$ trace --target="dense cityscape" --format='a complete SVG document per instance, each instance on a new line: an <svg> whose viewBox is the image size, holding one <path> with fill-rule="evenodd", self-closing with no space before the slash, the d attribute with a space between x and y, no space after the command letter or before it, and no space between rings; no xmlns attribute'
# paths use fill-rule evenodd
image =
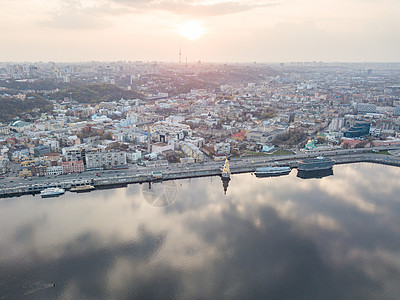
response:
<svg viewBox="0 0 400 300"><path fill-rule="evenodd" d="M282 155L291 153L367 147L400 144L400 79L399 64L381 63L324 63L316 62L269 64L211 64L199 62L195 64L150 62L96 62L65 64L57 63L0 63L1 125L0 129L1 169L2 177L18 177L28 179L34 176L51 176L97 170L129 168L134 165L166 165L176 163L185 164L239 157Z"/></svg>
<svg viewBox="0 0 400 300"><path fill-rule="evenodd" d="M400 38L400 1L324 0L279 1L261 0L92 0L21 1L1 0L0 29L2 39L0 59L0 299L140 299L178 299L397 300L400 294L400 184Z"/></svg>

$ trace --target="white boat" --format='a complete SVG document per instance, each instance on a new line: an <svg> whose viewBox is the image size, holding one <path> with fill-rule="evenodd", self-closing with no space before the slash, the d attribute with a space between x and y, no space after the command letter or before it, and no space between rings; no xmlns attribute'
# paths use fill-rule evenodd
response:
<svg viewBox="0 0 400 300"><path fill-rule="evenodd" d="M63 188L53 187L51 188L47 188L41 191L40 194L42 198L49 197L56 197L61 195L65 193L65 190Z"/></svg>
<svg viewBox="0 0 400 300"><path fill-rule="evenodd" d="M290 173L291 169L291 168L286 166L284 167L261 167L256 169L254 173L256 176L257 177L268 177L286 175Z"/></svg>

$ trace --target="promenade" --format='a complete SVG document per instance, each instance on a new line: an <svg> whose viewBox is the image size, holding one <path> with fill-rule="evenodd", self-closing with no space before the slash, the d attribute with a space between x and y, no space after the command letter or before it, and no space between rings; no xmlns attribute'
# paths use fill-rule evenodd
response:
<svg viewBox="0 0 400 300"><path fill-rule="evenodd" d="M51 178L45 177L40 177L34 178L30 181L19 179L12 180L8 179L3 179L0 183L2 186L0 189L0 197L4 198L18 196L26 194L35 194L48 187L61 187L67 190L76 186L88 184L92 185L97 189L111 188L131 184L164 180L170 180L220 175L223 162L216 162L212 161L207 163L183 164L172 164L167 167L134 167L122 170L110 170L86 172L79 174L64 175ZM254 172L258 167L273 166L288 166L296 169L301 159L316 157L321 155L332 158L336 164L344 164L364 162L382 164L396 166L400 166L400 157L392 155L377 154L368 149L358 149L354 150L344 150L304 153L280 156L265 156L236 159L231 159L230 164L231 174L246 173ZM394 146L389 149L376 148L375 151L386 150L398 150L398 146ZM155 171L162 171L162 178L153 175Z"/></svg>

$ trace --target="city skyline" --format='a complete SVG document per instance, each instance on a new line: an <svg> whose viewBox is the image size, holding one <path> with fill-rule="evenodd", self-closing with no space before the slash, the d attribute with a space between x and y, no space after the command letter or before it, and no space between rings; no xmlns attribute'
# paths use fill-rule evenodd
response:
<svg viewBox="0 0 400 300"><path fill-rule="evenodd" d="M163 1L123 0L78 0L47 2L41 0L25 1L0 0L2 9L0 13L0 30L3 40L0 50L0 61L48 61L67 62L97 60L103 61L122 60L178 61L180 48L182 52L182 61L231 62L278 62L301 61L350 62L400 62L400 42L396 37L400 35L400 2L393 0L382 1L368 0L330 1L298 0L265 1L261 0L247 1L213 1L195 0Z"/></svg>

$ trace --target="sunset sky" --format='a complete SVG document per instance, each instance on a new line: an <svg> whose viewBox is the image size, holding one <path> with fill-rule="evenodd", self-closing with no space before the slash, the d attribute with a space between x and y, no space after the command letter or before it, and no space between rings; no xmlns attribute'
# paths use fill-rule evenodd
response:
<svg viewBox="0 0 400 300"><path fill-rule="evenodd" d="M0 61L60 61L65 62L94 60L109 61L114 60L177 61L180 46L183 60L211 62L281 62L296 61L389 62L400 61L400 0L253 0L249 1L193 0L51 0L0 0Z"/></svg>

